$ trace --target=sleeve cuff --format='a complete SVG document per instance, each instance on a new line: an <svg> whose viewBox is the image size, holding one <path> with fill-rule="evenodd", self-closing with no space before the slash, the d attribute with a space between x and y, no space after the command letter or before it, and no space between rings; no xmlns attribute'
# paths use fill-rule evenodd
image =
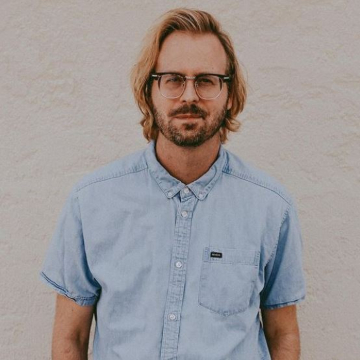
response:
<svg viewBox="0 0 360 360"><path fill-rule="evenodd" d="M303 296L295 300L281 303L266 305L263 304L259 307L262 309L274 309L281 308L286 306L295 305L305 300L305 295L303 295Z"/></svg>
<svg viewBox="0 0 360 360"><path fill-rule="evenodd" d="M86 297L76 296L70 295L69 291L68 291L64 288L56 283L46 276L44 272L40 272L40 280L45 284L49 286L60 294L72 300L81 306L86 306L93 305L95 304L97 300L97 296L95 295L91 297Z"/></svg>

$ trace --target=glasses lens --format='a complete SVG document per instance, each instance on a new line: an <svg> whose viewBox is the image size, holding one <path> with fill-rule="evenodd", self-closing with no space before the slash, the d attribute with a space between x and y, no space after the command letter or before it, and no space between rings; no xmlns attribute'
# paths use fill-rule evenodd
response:
<svg viewBox="0 0 360 360"><path fill-rule="evenodd" d="M166 75L162 75L161 80L159 85L160 87L160 91L163 96L169 98L175 98L180 96L183 90L183 83L184 83L183 79L180 75L174 74L164 74Z"/></svg>
<svg viewBox="0 0 360 360"><path fill-rule="evenodd" d="M222 81L219 77L212 75L202 75L197 78L197 90L200 97L206 99L216 98L220 93L222 88Z"/></svg>

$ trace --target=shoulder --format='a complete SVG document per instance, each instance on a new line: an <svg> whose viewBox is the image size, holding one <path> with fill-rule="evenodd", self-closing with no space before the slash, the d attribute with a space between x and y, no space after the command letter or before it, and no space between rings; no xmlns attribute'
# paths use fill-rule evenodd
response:
<svg viewBox="0 0 360 360"><path fill-rule="evenodd" d="M147 168L147 164L144 155L145 149L142 149L124 156L106 164L97 168L91 172L85 175L77 181L73 187L73 191L77 193L83 189L93 184L106 181L113 179L122 177L131 174L143 171Z"/></svg>
<svg viewBox="0 0 360 360"><path fill-rule="evenodd" d="M238 156L226 149L227 162L223 170L224 173L235 178L240 182L245 181L250 184L251 184L254 190L261 188L273 193L277 196L281 198L285 201L290 205L292 205L294 200L292 196L289 192L287 188L277 179L273 176L249 162L244 160Z"/></svg>

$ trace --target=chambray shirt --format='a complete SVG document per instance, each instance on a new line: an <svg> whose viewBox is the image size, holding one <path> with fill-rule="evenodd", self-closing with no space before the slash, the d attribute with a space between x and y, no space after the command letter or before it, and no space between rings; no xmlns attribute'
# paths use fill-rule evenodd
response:
<svg viewBox="0 0 360 360"><path fill-rule="evenodd" d="M259 308L272 309L298 303L305 298L305 282L302 264L302 239L294 200L285 188L274 178L220 146L217 159L204 175L187 185L170 175L156 158L155 142L151 141L145 148L105 165L82 177L73 187L62 210L43 265L40 278L58 292L82 306L96 304L96 325L93 349L94 360L271 360L259 315Z"/></svg>

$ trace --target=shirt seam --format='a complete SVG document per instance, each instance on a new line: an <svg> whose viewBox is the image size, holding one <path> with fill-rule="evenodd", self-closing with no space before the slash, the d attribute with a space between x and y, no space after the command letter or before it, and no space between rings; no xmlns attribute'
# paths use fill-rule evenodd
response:
<svg viewBox="0 0 360 360"><path fill-rule="evenodd" d="M74 300L78 300L80 301L84 300L86 301L90 301L94 299L97 299L97 297L98 296L94 295L90 297L75 296L71 296L69 291L52 280L42 271L40 274L41 276L56 288L60 290L68 297Z"/></svg>
<svg viewBox="0 0 360 360"><path fill-rule="evenodd" d="M291 207L291 205L289 205L285 211L281 222L279 230L279 234L277 238L277 241L271 254L270 258L266 264L265 263L265 267L271 261L273 257L276 252L280 238L281 229L285 220L288 215L289 211Z"/></svg>
<svg viewBox="0 0 360 360"><path fill-rule="evenodd" d="M128 170L126 170L122 172L115 173L105 176L107 175L90 180L86 183L82 185L78 184L75 189L76 193L77 193L81 190L95 183L96 183L122 177L123 176L140 172L145 170L149 167L146 165L142 165L145 167L139 168L132 168Z"/></svg>
<svg viewBox="0 0 360 360"><path fill-rule="evenodd" d="M90 270L87 258L86 244L83 235L83 229L81 211L79 196L79 195L77 192L74 196L74 198L76 202L78 210L78 219L81 224L82 239L83 251L86 264L87 268L88 267L91 274L92 279L98 284L96 285L100 285L92 274L91 270ZM66 268L64 265L64 269ZM95 296L96 298L96 295Z"/></svg>
<svg viewBox="0 0 360 360"><path fill-rule="evenodd" d="M302 295L302 296L294 300L287 301L279 303L273 304L261 305L260 307L264 309L278 308L297 303L305 299L306 295Z"/></svg>
<svg viewBox="0 0 360 360"><path fill-rule="evenodd" d="M284 200L287 204L291 205L292 203L290 199L286 197L285 196L281 191L275 188L271 187L270 186L270 185L259 180L258 179L244 173L234 173L231 169L231 173L229 169L227 172L227 169L223 169L223 172L228 175L242 180L247 181L261 187L266 188L266 189L275 193Z"/></svg>
<svg viewBox="0 0 360 360"><path fill-rule="evenodd" d="M264 270L265 269L267 265L268 265L275 255L279 243L281 230L283 224L285 220L288 215L291 205L289 205L286 209L283 216L279 229L279 235L278 235L276 243L273 249L269 258L269 259L264 266ZM262 292L265 292L267 288L269 283L263 288ZM269 279L270 280L272 274L270 274Z"/></svg>

